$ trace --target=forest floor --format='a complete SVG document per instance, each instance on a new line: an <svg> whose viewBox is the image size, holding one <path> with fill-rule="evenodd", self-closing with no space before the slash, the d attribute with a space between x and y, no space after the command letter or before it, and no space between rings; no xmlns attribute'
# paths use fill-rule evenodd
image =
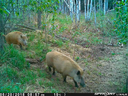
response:
<svg viewBox="0 0 128 96"><path fill-rule="evenodd" d="M0 83L4 85L0 85L0 92L23 92L36 93L34 92L43 93L83 93L106 92L122 93L126 92L126 79L128 75L128 49L125 45L122 49L117 43L117 40L115 35L113 32L111 23L107 23L108 17L103 27L101 23L95 27L93 23L87 22L80 22L79 26L71 23L71 19L64 16L58 16L55 22L55 30L53 31L51 30L52 26L50 22L47 26L47 33L48 31L47 37L48 41L47 44L49 51L56 50L70 57L78 63L83 69L85 68L84 74L84 78L86 86L85 88L80 87L75 89L73 80L69 77L67 77L67 83L64 83L61 74L58 73L54 76L49 72L45 61L45 57L47 52L46 49L47 49L46 44L45 31L41 30L25 32L22 32L27 34L28 40L28 45L26 50L21 50L16 47L8 50L4 55L0 62L0 79L1 77ZM22 67L24 56L26 60L30 65L30 68L26 68ZM19 66L21 66L23 70L18 70L21 68ZM23 53L23 57L19 54ZM109 22L112 21L109 17ZM15 65L20 63L22 65ZM108 16L112 17L109 13ZM17 49L20 51L15 51ZM16 58L15 53L17 56ZM97 20L98 23L98 17ZM20 60L20 62L17 61Z"/></svg>
<svg viewBox="0 0 128 96"><path fill-rule="evenodd" d="M55 90L60 90L57 92L74 93L84 93L103 92L117 92L115 93L125 92L126 88L125 89L127 75L128 63L128 49L125 47L121 48L120 46L111 46L104 44L104 46L101 44L91 45L85 48L83 43L82 45L80 41L78 44L67 43L68 47L64 44L60 47L56 44L53 44L51 43L50 49L59 51L60 52L67 55L75 60L78 59L76 62L84 69L85 67L84 78L86 86L85 88L80 87L75 89L73 81L70 77L67 78L67 82L69 83L63 83L63 79L61 75L58 73L57 72L56 76L52 76L52 73L49 72L47 67L46 64L45 60L41 62L39 62L38 63L39 58L35 59L36 58L32 59L37 61L37 62L30 65L33 70L37 68L41 68L42 72L47 72L47 77L43 79L42 77L35 79L37 80L36 85L28 85L27 89L26 87L26 92L51 92L50 89L46 89L45 86L39 84L37 83L41 80L44 81L46 80L50 82L54 83L51 87L57 89ZM30 59L31 61L31 57L26 59ZM32 40L35 41L39 41L37 40Z"/></svg>

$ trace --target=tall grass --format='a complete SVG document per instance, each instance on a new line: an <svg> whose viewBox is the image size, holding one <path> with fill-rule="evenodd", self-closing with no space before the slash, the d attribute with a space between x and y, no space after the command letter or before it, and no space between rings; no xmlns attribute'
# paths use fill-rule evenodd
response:
<svg viewBox="0 0 128 96"><path fill-rule="evenodd" d="M23 70L23 69L28 67L29 66L29 62L28 64L25 60L24 54L18 50L12 45L11 45L4 47L4 52L5 53L1 54L0 58L2 63L6 62L7 66L10 66L18 68L19 70Z"/></svg>

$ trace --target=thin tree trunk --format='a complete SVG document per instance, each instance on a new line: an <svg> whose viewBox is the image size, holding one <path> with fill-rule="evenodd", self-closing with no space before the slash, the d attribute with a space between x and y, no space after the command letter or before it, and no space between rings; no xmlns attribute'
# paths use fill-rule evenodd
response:
<svg viewBox="0 0 128 96"><path fill-rule="evenodd" d="M64 1L64 12L66 15L66 5Z"/></svg>
<svg viewBox="0 0 128 96"><path fill-rule="evenodd" d="M88 0L87 9L87 21L89 18L89 0Z"/></svg>
<svg viewBox="0 0 128 96"><path fill-rule="evenodd" d="M74 9L75 13L75 25L77 22L77 3L76 5L77 1L77 0L76 1L74 0L75 11Z"/></svg>
<svg viewBox="0 0 128 96"><path fill-rule="evenodd" d="M70 0L70 16L73 23L73 2L74 1Z"/></svg>
<svg viewBox="0 0 128 96"><path fill-rule="evenodd" d="M99 9L101 12L103 8L102 7L102 0L99 0Z"/></svg>
<svg viewBox="0 0 128 96"><path fill-rule="evenodd" d="M106 13L106 0L104 0L104 16Z"/></svg>
<svg viewBox="0 0 128 96"><path fill-rule="evenodd" d="M79 5L80 0L76 0L76 4L77 10L76 8L77 12L76 10L77 16L76 14L77 18L76 16L77 20L77 24L80 20L80 16Z"/></svg>
<svg viewBox="0 0 128 96"><path fill-rule="evenodd" d="M91 0L90 11L89 15L89 19L90 19L92 8L92 0Z"/></svg>
<svg viewBox="0 0 128 96"><path fill-rule="evenodd" d="M64 13L64 1L62 0L62 13Z"/></svg>
<svg viewBox="0 0 128 96"><path fill-rule="evenodd" d="M39 9L38 14L38 29L42 29L40 28L41 26L41 11Z"/></svg>
<svg viewBox="0 0 128 96"><path fill-rule="evenodd" d="M94 8L95 20L95 27L96 25L96 11L95 4L95 0L94 1Z"/></svg>
<svg viewBox="0 0 128 96"><path fill-rule="evenodd" d="M79 0L79 21L80 23L80 19L81 11L81 0Z"/></svg>
<svg viewBox="0 0 128 96"><path fill-rule="evenodd" d="M101 0L99 0L99 11L101 8L101 4L100 6ZM95 2L95 1L94 0L94 2Z"/></svg>
<svg viewBox="0 0 128 96"><path fill-rule="evenodd" d="M105 15L108 9L108 0L104 0L104 15Z"/></svg>
<svg viewBox="0 0 128 96"><path fill-rule="evenodd" d="M101 10L103 10L103 0L101 0Z"/></svg>
<svg viewBox="0 0 128 96"><path fill-rule="evenodd" d="M4 41L4 36L2 36L2 32L4 35L5 31L4 28L4 24L3 20L4 22L3 13L0 13L0 53L4 52L3 51ZM1 6L0 7L2 10L2 6ZM1 4L1 3L0 1L0 6Z"/></svg>
<svg viewBox="0 0 128 96"><path fill-rule="evenodd" d="M106 9L105 9L107 13L108 9L108 0L106 0Z"/></svg>
<svg viewBox="0 0 128 96"><path fill-rule="evenodd" d="M85 22L87 18L86 10L86 7L87 3L86 5L86 0L84 0L84 4L85 14Z"/></svg>
<svg viewBox="0 0 128 96"><path fill-rule="evenodd" d="M62 3L61 0L59 0L59 10L61 13L61 7Z"/></svg>

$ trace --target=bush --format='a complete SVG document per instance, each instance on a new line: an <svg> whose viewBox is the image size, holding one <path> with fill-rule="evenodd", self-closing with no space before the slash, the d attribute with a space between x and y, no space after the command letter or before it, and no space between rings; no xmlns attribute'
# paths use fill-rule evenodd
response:
<svg viewBox="0 0 128 96"><path fill-rule="evenodd" d="M128 4L128 0L125 2L123 1L117 2L117 7L115 8L116 10L116 16L117 18L115 20L115 29L114 30L120 39L119 40L120 43L126 44L128 40L128 22L127 24L128 20L128 6L127 8Z"/></svg>

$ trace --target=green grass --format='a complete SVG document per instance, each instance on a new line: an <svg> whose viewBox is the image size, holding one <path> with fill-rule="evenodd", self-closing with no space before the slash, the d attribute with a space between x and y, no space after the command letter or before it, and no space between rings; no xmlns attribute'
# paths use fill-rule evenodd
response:
<svg viewBox="0 0 128 96"><path fill-rule="evenodd" d="M44 93L61 93L61 91L55 89L51 87L51 88L45 90Z"/></svg>
<svg viewBox="0 0 128 96"><path fill-rule="evenodd" d="M54 42L58 47L62 47L63 45L63 41L61 40L55 40Z"/></svg>
<svg viewBox="0 0 128 96"><path fill-rule="evenodd" d="M41 78L43 78L43 80L38 83L41 85L46 87L44 88L48 88L49 92L58 92L60 91L56 91L58 90L53 88L50 86L55 86L53 82L51 81L47 81L48 73L47 75L46 71L42 71L40 68L34 69L30 69L30 64L25 60L25 56L27 56L25 53L24 55L25 51L22 51L17 49L11 45L7 45L9 46L5 46L4 52L5 51L3 54L0 54L1 55L0 58L1 61L0 62L2 63L0 67L0 92L5 93L23 93L25 90L27 85L36 85L36 79ZM37 45L36 45L32 47L40 48L37 50L39 50L43 47L39 47L38 43ZM46 55L46 51L45 54L41 55L42 56L44 56ZM41 54L36 54L37 56L41 56L40 55ZM29 47L28 50L30 50ZM39 44L41 44L40 42Z"/></svg>
<svg viewBox="0 0 128 96"><path fill-rule="evenodd" d="M4 48L4 52L0 58L4 64L4 62L7 62L8 65L11 66L18 68L19 70L23 70L25 68L29 67L29 63L26 62L24 56L24 54L15 48L14 49L13 45L9 45Z"/></svg>
<svg viewBox="0 0 128 96"><path fill-rule="evenodd" d="M24 86L23 86L20 84L12 82L8 83L4 83L4 85L2 86L0 86L0 93L23 93L25 89Z"/></svg>
<svg viewBox="0 0 128 96"><path fill-rule="evenodd" d="M31 81L36 79L37 78L37 74L36 74L31 70L26 70L26 69L21 72L23 73L20 73L20 82L23 84L25 84Z"/></svg>

